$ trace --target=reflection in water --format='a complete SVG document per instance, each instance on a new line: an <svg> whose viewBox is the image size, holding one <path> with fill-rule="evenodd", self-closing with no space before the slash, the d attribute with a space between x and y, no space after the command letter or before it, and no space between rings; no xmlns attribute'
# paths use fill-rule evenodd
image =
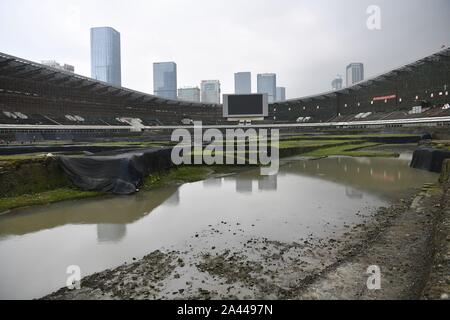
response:
<svg viewBox="0 0 450 320"><path fill-rule="evenodd" d="M236 192L239 193L243 193L245 194L252 193L253 189L253 180L250 178L244 177L240 177L242 178L236 179Z"/></svg>
<svg viewBox="0 0 450 320"><path fill-rule="evenodd" d="M265 176L261 176L252 171L252 172L243 173L235 179L236 188L236 192L239 193L246 194L253 193L253 187L255 180L258 184L258 191L277 191L278 179L281 175Z"/></svg>
<svg viewBox="0 0 450 320"><path fill-rule="evenodd" d="M345 190L346 196L351 199L363 199L364 195L364 193L358 190L348 187L346 187Z"/></svg>
<svg viewBox="0 0 450 320"><path fill-rule="evenodd" d="M99 242L118 242L125 237L127 229L127 225L125 224L98 224L97 227L97 238Z"/></svg>
<svg viewBox="0 0 450 320"><path fill-rule="evenodd" d="M65 225L102 224L130 224L140 219L162 204L175 193L178 192L178 188L173 187L169 188L163 188L152 191L152 197L145 193L128 196L109 197L102 199L92 199L81 201L72 201L57 203L50 206L43 206L33 207L16 210L11 214L0 216L0 238L11 235L23 235L28 234L42 230L50 229Z"/></svg>
<svg viewBox="0 0 450 320"><path fill-rule="evenodd" d="M362 218L355 216L358 211L363 213L388 204L391 200L401 197L408 189L436 181L437 175L409 168L408 161L392 159L372 159L330 158L313 161L292 158L281 167L278 176L260 176L258 169L219 179L210 179L202 182L186 184L180 187L163 188L126 197L111 197L64 202L51 205L17 210L11 214L0 217L0 299L15 298L37 298L64 286L67 278L67 266L76 264L82 268L83 276L119 265L136 257L141 257L155 250L167 248L185 250L187 241L197 233L209 229L209 225L221 225L221 221L239 222L244 237L261 237L281 241L297 241L301 238L312 234L316 237L325 236L331 231L325 225L341 226L345 223L360 223ZM223 238L208 238L209 245L225 248L242 245L240 238L224 233ZM258 192L253 192L253 184L258 182Z"/></svg>
<svg viewBox="0 0 450 320"><path fill-rule="evenodd" d="M419 186L433 175L428 172L410 168L408 160L395 159L331 157L330 158L322 159L316 161L304 159L296 160L294 157L286 168L291 173L300 175L313 176L325 180L343 184L352 189L351 193L346 191L346 194L353 197L356 194L361 194L361 190L379 195L386 198L401 196L397 193L408 190L410 187Z"/></svg>
<svg viewBox="0 0 450 320"><path fill-rule="evenodd" d="M176 206L180 205L180 193L178 188L171 197L167 199L164 203L164 205L171 206Z"/></svg>
<svg viewBox="0 0 450 320"><path fill-rule="evenodd" d="M260 177L260 179L258 181L258 187L260 191L275 191L277 190L278 180L278 176L276 175L272 175L274 176L266 176Z"/></svg>
<svg viewBox="0 0 450 320"><path fill-rule="evenodd" d="M203 181L203 185L206 187L220 187L222 184L222 179L220 178L212 178Z"/></svg>

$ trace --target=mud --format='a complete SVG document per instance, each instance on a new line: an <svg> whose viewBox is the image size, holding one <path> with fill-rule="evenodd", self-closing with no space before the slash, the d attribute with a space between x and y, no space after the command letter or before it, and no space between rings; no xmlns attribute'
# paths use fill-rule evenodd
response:
<svg viewBox="0 0 450 320"><path fill-rule="evenodd" d="M364 222L355 226L345 225L342 231L336 230L333 236L322 240L311 235L296 242L271 241L265 238L253 238L241 241L242 245L231 248L226 243L221 247L211 245L211 237L229 233L236 237L245 239L244 228L239 224L224 221L192 236L190 243L184 251L170 250L154 252L138 261L82 278L80 290L63 289L42 299L200 299L204 300L213 299L415 299L426 298L433 299L448 298L450 285L449 278L449 226L448 188L430 184L395 203L388 208L381 208L370 217L364 216ZM375 264L381 269L381 290L371 290L367 289L367 268Z"/></svg>

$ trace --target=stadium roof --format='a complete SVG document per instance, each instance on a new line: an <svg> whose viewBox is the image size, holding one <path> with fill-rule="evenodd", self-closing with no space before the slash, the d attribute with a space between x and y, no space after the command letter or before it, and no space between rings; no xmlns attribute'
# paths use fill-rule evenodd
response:
<svg viewBox="0 0 450 320"><path fill-rule="evenodd" d="M280 105L303 102L314 100L322 100L326 98L334 97L338 94L344 94L348 93L352 91L356 91L369 86L375 83L380 82L384 82L391 78L396 76L402 72L409 72L420 66L426 64L424 63L439 61L443 58L447 58L450 57L450 47L439 51L431 55L416 61L385 73L377 75L360 82L354 84L354 85L334 91L331 91L319 94L307 96L299 98L290 99L282 102L276 102L274 103Z"/></svg>
<svg viewBox="0 0 450 320"><path fill-rule="evenodd" d="M40 82L44 81L57 86L69 86L87 92L106 96L126 98L131 103L154 103L162 105L181 106L188 106L209 107L220 106L215 104L206 104L184 101L167 99L129 89L122 87L118 87L107 83L66 71L16 57L6 54L0 52L0 75L5 75L17 78L21 78Z"/></svg>

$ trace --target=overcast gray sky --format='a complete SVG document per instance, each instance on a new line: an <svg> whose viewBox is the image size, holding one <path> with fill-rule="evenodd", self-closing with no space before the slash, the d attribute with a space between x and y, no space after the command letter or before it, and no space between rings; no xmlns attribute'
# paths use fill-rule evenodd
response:
<svg viewBox="0 0 450 320"><path fill-rule="evenodd" d="M277 72L279 86L286 86L288 99L330 90L332 80L338 73L344 76L346 65L351 62L364 62L366 69L366 77L372 76L423 57L440 49L442 45L450 45L450 0L220 0L0 0L0 51L34 61L53 59L63 63L73 64L79 74L90 76L90 53L89 28L96 26L112 26L121 33L122 49L122 86L153 94L152 63L160 61L175 61L178 66L178 87L198 85L202 79L220 79L224 93L232 93L234 89L234 73L240 71L252 71L252 86L256 90L256 73ZM369 16L366 11L369 5L378 5L381 10L381 30L370 31L365 24Z"/></svg>

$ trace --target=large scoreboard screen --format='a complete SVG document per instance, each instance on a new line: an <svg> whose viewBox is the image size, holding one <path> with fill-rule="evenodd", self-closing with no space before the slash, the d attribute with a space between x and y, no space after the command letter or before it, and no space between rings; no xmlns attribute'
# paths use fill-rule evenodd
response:
<svg viewBox="0 0 450 320"><path fill-rule="evenodd" d="M242 94L240 95L224 95L223 104L223 113L225 118L239 118L262 117L268 117L268 94Z"/></svg>

